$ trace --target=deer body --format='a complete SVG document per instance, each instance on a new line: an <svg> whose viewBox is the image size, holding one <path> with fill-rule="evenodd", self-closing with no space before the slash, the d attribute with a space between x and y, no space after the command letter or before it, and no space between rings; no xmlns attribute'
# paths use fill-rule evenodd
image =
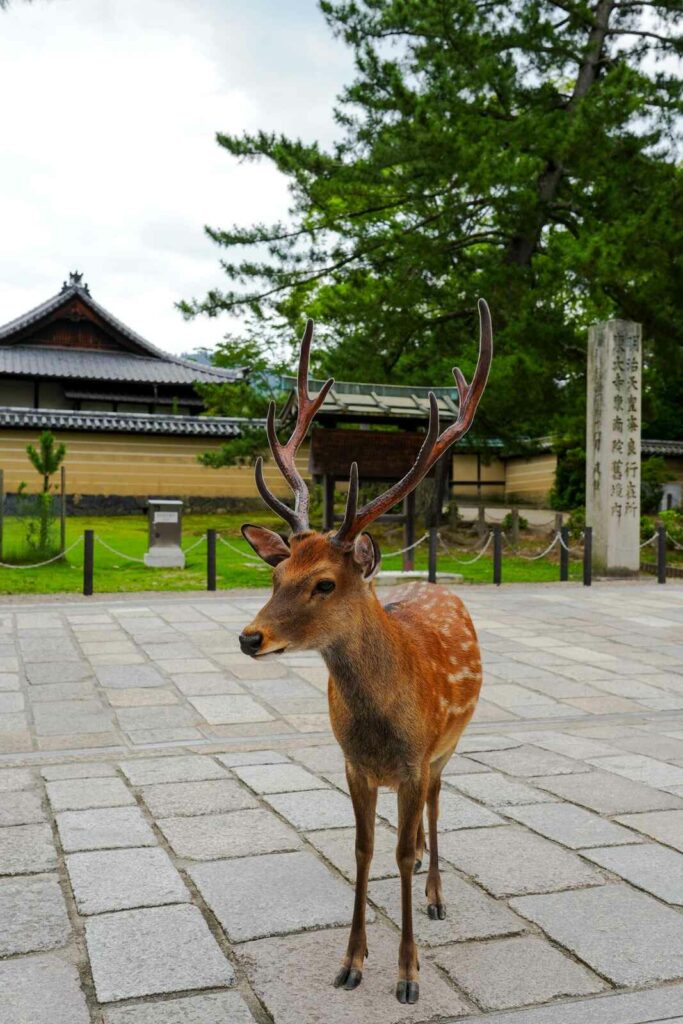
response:
<svg viewBox="0 0 683 1024"><path fill-rule="evenodd" d="M397 862L401 879L402 923L396 996L402 1004L417 1002L419 965L412 924L412 878L425 850L424 811L427 807L430 858L426 889L430 919L445 918L438 858L437 820L441 774L475 709L481 684L481 661L474 627L460 599L441 586L415 583L390 592L387 604L380 603L372 581L380 566L379 548L364 528L413 489L451 444L468 429L485 385L492 353L490 316L486 304L480 301L481 336L479 361L471 385L454 369L460 400L458 420L439 435L437 399L430 392L430 420L425 440L414 465L400 482L358 510L358 470L352 464L345 517L337 533L319 534L308 527L308 492L293 459L311 421L333 382L329 380L313 400L308 394L308 361L312 330L310 320L303 340L299 371L297 424L287 445L281 445L275 433L273 405L268 414L268 434L273 456L296 495L294 510L272 495L265 483L260 459L256 467L256 483L265 502L292 526L290 541L263 527L247 525L241 529L246 540L273 569L273 595L239 637L243 653L255 657L300 650L319 650L329 670L328 694L331 725L345 756L346 774L356 820L356 891L349 943L334 985L349 990L359 985L367 952L365 914L368 880L373 851L378 786L389 786L397 790L398 810Z"/></svg>

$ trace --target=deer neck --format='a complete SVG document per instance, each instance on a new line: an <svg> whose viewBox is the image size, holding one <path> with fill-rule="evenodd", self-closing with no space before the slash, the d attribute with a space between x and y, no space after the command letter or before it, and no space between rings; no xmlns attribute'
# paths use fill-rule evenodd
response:
<svg viewBox="0 0 683 1024"><path fill-rule="evenodd" d="M389 680L396 680L398 672L397 655L397 641L393 624L372 590L359 606L351 624L342 637L336 639L322 649L321 653L330 673L349 706L380 702L386 703L386 687Z"/></svg>

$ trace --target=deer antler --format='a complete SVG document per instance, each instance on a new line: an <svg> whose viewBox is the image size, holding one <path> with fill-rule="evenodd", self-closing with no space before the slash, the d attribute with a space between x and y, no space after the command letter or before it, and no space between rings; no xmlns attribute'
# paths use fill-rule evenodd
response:
<svg viewBox="0 0 683 1024"><path fill-rule="evenodd" d="M292 490L295 497L294 509L282 502L268 489L263 476L263 458L258 458L255 467L255 477L258 490L265 503L279 516L288 523L294 534L309 530L309 489L295 466L295 455L306 435L309 426L335 381L330 377L313 399L308 392L308 379L310 350L313 334L313 321L309 319L301 342L297 387L298 403L296 424L287 443L283 446L278 440L275 428L275 402L270 403L267 415L267 431L270 448L276 463Z"/></svg>
<svg viewBox="0 0 683 1024"><path fill-rule="evenodd" d="M357 511L358 489L358 472L356 462L352 466L344 520L332 539L335 543L346 546L372 522L387 511L414 489L448 448L463 436L469 430L487 381L493 354L491 317L487 303L481 298L478 303L480 323L479 357L472 381L469 385L457 366L452 371L457 385L459 396L459 408L457 420L439 435L439 418L437 401L433 392L429 392L430 412L428 430L414 464L401 480Z"/></svg>

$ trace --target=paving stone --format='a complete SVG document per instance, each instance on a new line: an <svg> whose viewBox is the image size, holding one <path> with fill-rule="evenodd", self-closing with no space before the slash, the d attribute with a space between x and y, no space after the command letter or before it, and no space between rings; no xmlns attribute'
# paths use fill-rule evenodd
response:
<svg viewBox="0 0 683 1024"><path fill-rule="evenodd" d="M683 739L666 736L659 734L657 735L637 735L620 739L615 745L625 750L663 760L672 761L678 759L683 759Z"/></svg>
<svg viewBox="0 0 683 1024"><path fill-rule="evenodd" d="M442 771L442 778L445 780L452 776L463 774L473 774L477 773L486 774L490 774L490 770L487 766L474 761L467 757L457 753L452 755L450 759Z"/></svg>
<svg viewBox="0 0 683 1024"><path fill-rule="evenodd" d="M29 685L27 693L30 704L49 702L59 702L67 700L84 700L96 698L97 694L95 687L89 682L76 682L33 685Z"/></svg>
<svg viewBox="0 0 683 1024"><path fill-rule="evenodd" d="M40 796L37 790L23 790L15 792L5 792L0 799L0 826L4 826L35 823L45 821L46 817L42 805Z"/></svg>
<svg viewBox="0 0 683 1024"><path fill-rule="evenodd" d="M0 735L5 734L17 733L25 730L28 725L28 720L26 714L19 712L8 712L10 713L0 714Z"/></svg>
<svg viewBox="0 0 683 1024"><path fill-rule="evenodd" d="M520 782L516 782L497 772L488 772L484 774L460 775L448 780L448 784L458 789L477 800L495 808L525 804L554 802L555 798L547 793Z"/></svg>
<svg viewBox="0 0 683 1024"><path fill-rule="evenodd" d="M0 691L4 692L20 690L19 674L12 672L0 672Z"/></svg>
<svg viewBox="0 0 683 1024"><path fill-rule="evenodd" d="M537 893L602 884L604 880L599 872L585 863L575 854L562 849L545 839L513 826L499 828L464 830L457 833L445 833L438 838L440 856L471 877L496 897L527 893Z"/></svg>
<svg viewBox="0 0 683 1024"><path fill-rule="evenodd" d="M165 851L158 848L127 849L76 853L66 856L67 867L78 910L81 916L141 907L188 902L191 896Z"/></svg>
<svg viewBox="0 0 683 1024"><path fill-rule="evenodd" d="M41 770L41 775L47 781L52 781L64 779L116 777L116 770L114 766L105 762L69 762L71 763L44 766Z"/></svg>
<svg viewBox="0 0 683 1024"><path fill-rule="evenodd" d="M212 936L198 908L190 905L136 910L129 910L87 919L85 926L86 939L98 1001L108 1002L148 995L232 985L235 973Z"/></svg>
<svg viewBox="0 0 683 1024"><path fill-rule="evenodd" d="M560 996L588 995L603 991L606 986L596 976L537 936L518 936L489 942L473 942L438 952L436 961L465 993L473 999L485 1010L498 1010L516 1006L545 1002Z"/></svg>
<svg viewBox="0 0 683 1024"><path fill-rule="evenodd" d="M102 665L97 668L96 673L98 680L103 687L128 689L129 688L166 686L166 681L156 668L150 665L135 664L131 665L117 665Z"/></svg>
<svg viewBox="0 0 683 1024"><path fill-rule="evenodd" d="M227 991L186 997L158 1002L146 1002L142 1004L123 1007L115 1007L105 1010L103 1024L254 1024L254 1017L239 993L232 991Z"/></svg>
<svg viewBox="0 0 683 1024"><path fill-rule="evenodd" d="M309 852L289 852L219 861L191 867L189 873L204 899L220 922L230 941L239 942L268 935L288 933L310 928L350 923L353 903L352 889L337 878Z"/></svg>
<svg viewBox="0 0 683 1024"><path fill-rule="evenodd" d="M445 920L432 920L428 917L424 875L415 877L413 889L413 922L416 940L420 946L434 947L465 940L490 938L494 936L518 933L527 930L527 924L502 903L493 899L477 887L461 879L451 871L445 870L441 875L447 914ZM369 886L369 899L389 916L400 929L401 923L401 904L400 881L397 877L371 882Z"/></svg>
<svg viewBox="0 0 683 1024"><path fill-rule="evenodd" d="M45 823L39 824L18 825L0 828L0 875L15 875L43 872L56 868L57 860L50 826Z"/></svg>
<svg viewBox="0 0 683 1024"><path fill-rule="evenodd" d="M25 702L22 692L0 692L0 714L10 712L23 711Z"/></svg>
<svg viewBox="0 0 683 1024"><path fill-rule="evenodd" d="M502 707L514 711L518 705L551 705L555 702L546 695L534 692L526 687L515 684L496 683L494 684L484 685L482 693L485 699Z"/></svg>
<svg viewBox="0 0 683 1024"><path fill-rule="evenodd" d="M137 806L61 812L55 815L62 845L66 852L101 849L156 845L154 834Z"/></svg>
<svg viewBox="0 0 683 1024"><path fill-rule="evenodd" d="M517 898L511 901L513 909L538 924L549 936L615 984L634 986L683 977L683 918L677 910L663 906L650 896L630 890L626 885L606 885L598 888Z"/></svg>
<svg viewBox="0 0 683 1024"><path fill-rule="evenodd" d="M145 729L130 729L125 731L132 744L140 746L155 745L176 741L197 740L203 739L202 733L197 728L188 726Z"/></svg>
<svg viewBox="0 0 683 1024"><path fill-rule="evenodd" d="M121 728L128 732L135 730L156 730L196 725L198 718L197 714L187 707L176 705L166 705L156 707L144 706L120 708L116 711L116 717Z"/></svg>
<svg viewBox="0 0 683 1024"><path fill-rule="evenodd" d="M336 743L319 746L303 747L292 752L292 756L299 762L314 772L323 771L345 771L345 759L341 749Z"/></svg>
<svg viewBox="0 0 683 1024"><path fill-rule="evenodd" d="M211 724L238 724L244 722L256 722L272 720L273 716L250 696L246 695L194 696L189 698L190 702L203 717Z"/></svg>
<svg viewBox="0 0 683 1024"><path fill-rule="evenodd" d="M58 953L0 961L0 1020L5 1024L89 1024L90 1016L75 966L66 962Z"/></svg>
<svg viewBox="0 0 683 1024"><path fill-rule="evenodd" d="M510 807L505 812L508 816L550 839L572 849L602 845L606 846L637 843L642 841L630 830L615 824L586 809L566 804L553 803L537 805Z"/></svg>
<svg viewBox="0 0 683 1024"><path fill-rule="evenodd" d="M355 841L355 828L341 828L309 832L305 838L317 849L351 882L355 884L356 872ZM370 869L370 880L394 877L399 875L396 859L396 849L397 839L396 834L383 824L377 824L375 828L374 843L374 853ZM428 860L426 856L421 870L424 874Z"/></svg>
<svg viewBox="0 0 683 1024"><path fill-rule="evenodd" d="M262 679L245 681L243 685L255 696L277 707L279 702L299 699L317 701L321 698L320 690L297 678L282 678L278 679Z"/></svg>
<svg viewBox="0 0 683 1024"><path fill-rule="evenodd" d="M644 707L635 701L615 696L606 696L602 697L569 698L566 702L581 711L595 715L629 713L642 711Z"/></svg>
<svg viewBox="0 0 683 1024"><path fill-rule="evenodd" d="M338 969L348 941L348 929L334 929L255 941L239 946L235 951L248 973L255 992L278 1024L375 1024L409 1024L453 1018L467 1012L468 1007L463 998L450 987L423 956L421 963L419 1003L412 1005L400 1005L396 999L398 936L385 927L376 924L367 929L369 957L365 964L362 985L356 994L332 988L331 983ZM296 978L296 998L292 998L292 978Z"/></svg>
<svg viewBox="0 0 683 1024"><path fill-rule="evenodd" d="M70 928L63 896L56 875L36 878L24 877L0 879L0 957L54 948L65 945L70 935Z"/></svg>
<svg viewBox="0 0 683 1024"><path fill-rule="evenodd" d="M271 812L260 809L194 817L173 817L158 820L157 824L178 857L195 860L213 860L219 858L240 857L280 851L295 850L301 846L301 841L294 830L282 822Z"/></svg>
<svg viewBox="0 0 683 1024"><path fill-rule="evenodd" d="M168 817L201 815L259 807L258 801L234 780L228 779L216 779L203 781L182 783L165 783L142 787L141 792L145 802L154 817Z"/></svg>
<svg viewBox="0 0 683 1024"><path fill-rule="evenodd" d="M51 736L78 733L97 733L106 732L111 729L111 712L105 711L97 699L83 701L62 701L33 704L33 715L36 733L40 736Z"/></svg>
<svg viewBox="0 0 683 1024"><path fill-rule="evenodd" d="M458 752L461 754L468 754L472 752L503 749L510 749L521 745L520 741L512 736L497 735L494 733L485 734L473 733L465 733L458 743Z"/></svg>
<svg viewBox="0 0 683 1024"><path fill-rule="evenodd" d="M177 674L172 676L174 683L181 692L187 696L202 695L231 694L242 694L244 690L240 684L223 673L209 672L196 674Z"/></svg>
<svg viewBox="0 0 683 1024"><path fill-rule="evenodd" d="M318 789L328 789L328 784L298 765L288 764L277 764L275 765L257 765L234 767L233 772L254 791L261 794L311 790Z"/></svg>
<svg viewBox="0 0 683 1024"><path fill-rule="evenodd" d="M161 658L157 660L156 664L165 672L172 675L181 674L205 674L215 671L215 665L209 659L196 657L187 659L177 658Z"/></svg>
<svg viewBox="0 0 683 1024"><path fill-rule="evenodd" d="M526 745L507 750L477 752L468 755L473 759L510 775L528 777L583 773L590 770L582 763L555 753Z"/></svg>
<svg viewBox="0 0 683 1024"><path fill-rule="evenodd" d="M32 788L35 784L35 779L30 769L26 768L8 768L6 769L0 769L0 793L14 792Z"/></svg>
<svg viewBox="0 0 683 1024"><path fill-rule="evenodd" d="M34 685L76 682L86 679L92 675L92 670L89 664L84 661L63 662L56 660L50 663L40 663L30 664L25 667L26 675L30 683Z"/></svg>
<svg viewBox="0 0 683 1024"><path fill-rule="evenodd" d="M475 803L458 793L442 789L439 802L439 831L443 832L461 829L492 826L504 824L503 819L492 811ZM377 804L377 814L396 828L398 824L397 796L395 792L380 792Z"/></svg>
<svg viewBox="0 0 683 1024"><path fill-rule="evenodd" d="M137 786L171 782L183 782L227 778L229 774L211 758L198 755L145 758L120 762L120 767L132 785Z"/></svg>
<svg viewBox="0 0 683 1024"><path fill-rule="evenodd" d="M129 708L170 706L178 704L178 697L171 689L161 688L130 688L126 689L119 689L105 690L105 694L110 705L115 708Z"/></svg>
<svg viewBox="0 0 683 1024"><path fill-rule="evenodd" d="M683 810L671 810L669 811L656 811L623 815L617 818L618 822L651 837L668 846L683 852Z"/></svg>
<svg viewBox="0 0 683 1024"><path fill-rule="evenodd" d="M517 734L520 739L542 749L580 760L594 757L611 756L618 752L614 746L588 738L565 733L555 732L533 733L529 732L522 735Z"/></svg>
<svg viewBox="0 0 683 1024"><path fill-rule="evenodd" d="M683 906L683 855L658 844L641 844L627 847L608 847L583 850L582 855L597 864L624 878L635 886L669 903Z"/></svg>
<svg viewBox="0 0 683 1024"><path fill-rule="evenodd" d="M298 733L309 734L330 733L331 729L329 717L329 712L324 713L310 714L286 714L283 716L285 721L295 729Z"/></svg>
<svg viewBox="0 0 683 1024"><path fill-rule="evenodd" d="M599 768L655 788L665 788L671 786L683 785L683 768L641 754L624 754L611 757L606 757L590 759L589 763Z"/></svg>
<svg viewBox="0 0 683 1024"><path fill-rule="evenodd" d="M289 762L289 757L285 754L281 752L272 750L255 750L252 751L217 754L216 759L229 768L246 765L277 764Z"/></svg>
<svg viewBox="0 0 683 1024"><path fill-rule="evenodd" d="M683 807L683 799L608 772L595 771L590 773L563 776L539 777L534 779L534 785L552 793L556 796L604 814L613 814Z"/></svg>
<svg viewBox="0 0 683 1024"><path fill-rule="evenodd" d="M355 818L351 800L343 794L335 790L318 790L313 791L266 795L265 799L275 810L289 821L298 829L306 831L355 825Z"/></svg>
<svg viewBox="0 0 683 1024"><path fill-rule="evenodd" d="M542 1007L499 1013L492 1020L492 1024L560 1024L683 1024L683 1018L676 1015L683 1001L683 985L671 985L661 989L649 989L643 992L602 995L588 1000L582 999L570 1003L566 1001ZM459 1024L484 1024L481 1015L459 1018Z"/></svg>
<svg viewBox="0 0 683 1024"><path fill-rule="evenodd" d="M77 810L90 808L123 806L134 804L135 799L122 781L117 778L90 778L52 781L47 783L46 787L49 799L54 811Z"/></svg>

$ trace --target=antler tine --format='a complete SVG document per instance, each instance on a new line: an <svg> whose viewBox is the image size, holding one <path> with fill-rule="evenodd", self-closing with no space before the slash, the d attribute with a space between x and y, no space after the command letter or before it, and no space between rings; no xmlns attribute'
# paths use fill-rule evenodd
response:
<svg viewBox="0 0 683 1024"><path fill-rule="evenodd" d="M350 469L349 484L344 518L341 525L334 538L337 541L352 529L356 518L358 497L358 466L356 462L353 462Z"/></svg>
<svg viewBox="0 0 683 1024"><path fill-rule="evenodd" d="M456 421L439 434L438 421L438 406L434 392L429 393L430 415L427 433L414 464L401 480L384 493L365 505L351 518L349 501L342 525L333 538L338 543L347 545L371 523L414 489L448 448L468 431L473 421L478 404L487 382L493 355L492 323L489 308L484 299L478 299L480 326L479 357L472 381L469 385L459 368L455 367L453 373L459 393L459 409Z"/></svg>
<svg viewBox="0 0 683 1024"><path fill-rule="evenodd" d="M291 435L286 444L282 445L278 439L275 427L275 402L270 403L266 419L267 436L274 460L292 490L295 500L294 511L282 502L269 491L263 479L262 466L260 472L261 484L258 477L259 472L257 463L257 486L265 502L290 525L294 533L308 530L309 493L305 482L296 468L295 457L312 421L334 382L333 378L328 379L313 399L308 392L308 376L311 344L313 336L313 321L309 318L302 338L297 379L297 394L298 398L297 419Z"/></svg>

